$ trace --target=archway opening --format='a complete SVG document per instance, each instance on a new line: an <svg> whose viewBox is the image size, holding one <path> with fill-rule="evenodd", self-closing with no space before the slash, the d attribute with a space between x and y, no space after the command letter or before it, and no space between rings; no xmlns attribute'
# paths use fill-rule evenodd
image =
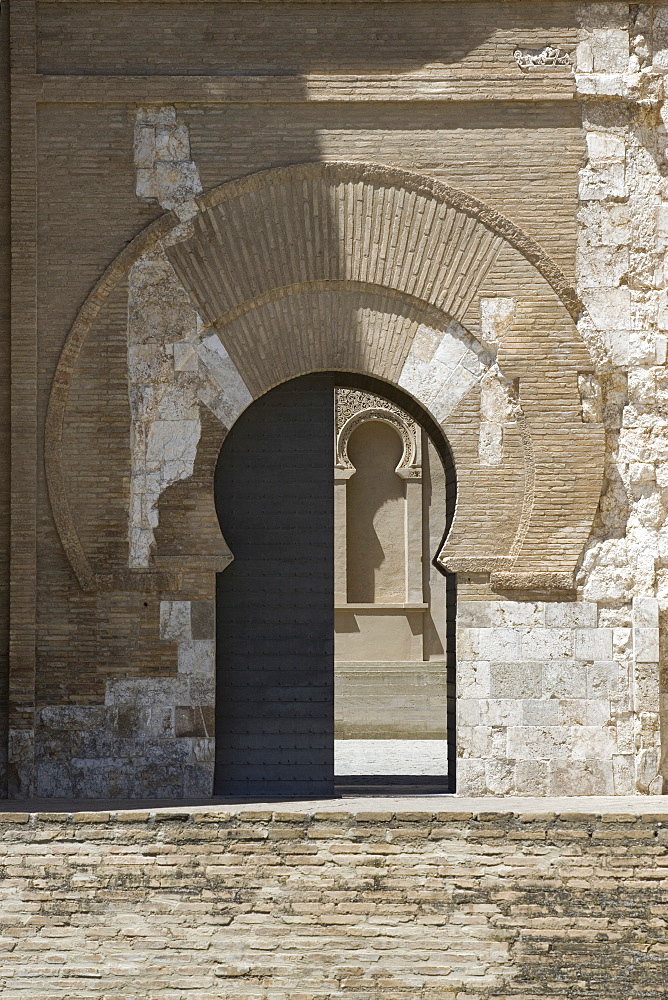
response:
<svg viewBox="0 0 668 1000"><path fill-rule="evenodd" d="M425 412L401 390L373 378L338 372L304 375L277 386L251 404L234 425L223 444L216 469L215 494L219 522L235 559L217 582L217 682L215 794L257 797L326 797L338 791L454 791L454 578L436 567L435 558L454 511L454 470L447 442Z"/></svg>

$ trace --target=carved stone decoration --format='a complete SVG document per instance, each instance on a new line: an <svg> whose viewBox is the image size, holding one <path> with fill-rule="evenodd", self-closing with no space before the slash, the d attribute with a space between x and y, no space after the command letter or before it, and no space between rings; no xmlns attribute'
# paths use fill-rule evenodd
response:
<svg viewBox="0 0 668 1000"><path fill-rule="evenodd" d="M561 66L572 66L572 57L566 52L557 47L548 45L538 52L530 50L524 52L521 48L516 48L513 53L516 62L521 69L526 69Z"/></svg>
<svg viewBox="0 0 668 1000"><path fill-rule="evenodd" d="M381 397L360 390L336 388L336 467L340 469L354 469L347 450L350 438L355 429L366 421L375 420L383 422L393 427L400 435L403 445L403 454L395 472L402 478L421 478L421 456L419 428L409 415L399 407Z"/></svg>

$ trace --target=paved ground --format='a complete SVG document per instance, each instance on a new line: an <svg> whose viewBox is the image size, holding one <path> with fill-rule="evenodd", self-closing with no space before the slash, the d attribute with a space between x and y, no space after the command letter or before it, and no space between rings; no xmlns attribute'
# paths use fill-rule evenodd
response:
<svg viewBox="0 0 668 1000"><path fill-rule="evenodd" d="M390 812L455 813L512 813L518 815L540 813L561 813L655 815L668 818L668 795L661 796L499 797L460 797L452 795L406 795L402 796L343 796L338 798L301 801L272 800L263 802L225 798L182 800L76 800L50 799L0 801L0 812L60 813L163 810L174 812L210 811L239 812L273 811L307 813L321 812L380 813Z"/></svg>

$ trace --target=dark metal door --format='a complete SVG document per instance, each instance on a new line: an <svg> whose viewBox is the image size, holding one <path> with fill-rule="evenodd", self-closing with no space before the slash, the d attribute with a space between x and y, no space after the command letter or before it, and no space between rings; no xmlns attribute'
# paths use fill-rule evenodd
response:
<svg viewBox="0 0 668 1000"><path fill-rule="evenodd" d="M235 424L224 443L216 469L215 496L220 525L235 558L231 566L217 577L217 682L215 794L255 797L325 796L333 793L334 576L333 557L334 519L333 496L333 377L328 375L308 375L283 384L254 402Z"/></svg>

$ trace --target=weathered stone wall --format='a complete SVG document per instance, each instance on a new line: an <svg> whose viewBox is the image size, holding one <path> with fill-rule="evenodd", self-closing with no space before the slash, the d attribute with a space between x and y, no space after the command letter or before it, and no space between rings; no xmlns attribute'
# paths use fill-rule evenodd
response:
<svg viewBox="0 0 668 1000"><path fill-rule="evenodd" d="M661 793L663 788L659 726L659 616L656 598L633 598L631 626L611 626L617 617L591 602L554 602L460 601L458 612L458 743L463 752L458 771L458 788L466 794L608 794Z"/></svg>
<svg viewBox="0 0 668 1000"><path fill-rule="evenodd" d="M581 103L587 155L580 174L576 273L578 290L587 311L580 324L598 367L600 387L591 398L606 428L606 476L599 515L581 561L577 592L585 601L576 604L474 603L463 605L460 635L460 744L463 750L460 789L503 792L538 787L563 791L662 792L666 766L661 737L661 713L666 711L666 681L660 672L661 648L659 625L666 598L664 556L666 425L664 381L666 356L665 206L664 76L668 62L668 23L663 5L588 4L578 10L580 30L574 68L576 86Z"/></svg>
<svg viewBox="0 0 668 1000"><path fill-rule="evenodd" d="M660 793L665 770L660 725L668 726L664 630L668 606L666 400L666 224L664 74L668 66L668 22L663 4L440 2L185 3L12 2L13 317L12 650L10 673L10 794L165 796L206 793L211 779L214 670L213 575L230 561L213 512L211 481L219 444L240 411L275 382L314 368L349 368L403 385L442 426L458 463L459 505L442 561L460 576L460 791ZM285 166L272 180L240 177ZM294 166L344 161L337 170ZM594 519L604 464L603 497Z"/></svg>
<svg viewBox="0 0 668 1000"><path fill-rule="evenodd" d="M0 984L6 1000L124 997L181 1000L194 994L218 998L405 1000L418 996L435 1000L487 1000L493 998L642 998L664 996L667 958L668 814L595 801L593 808L546 800L544 812L498 804L418 800L412 805L343 803L262 806L230 811L221 808L77 813L0 813Z"/></svg>

